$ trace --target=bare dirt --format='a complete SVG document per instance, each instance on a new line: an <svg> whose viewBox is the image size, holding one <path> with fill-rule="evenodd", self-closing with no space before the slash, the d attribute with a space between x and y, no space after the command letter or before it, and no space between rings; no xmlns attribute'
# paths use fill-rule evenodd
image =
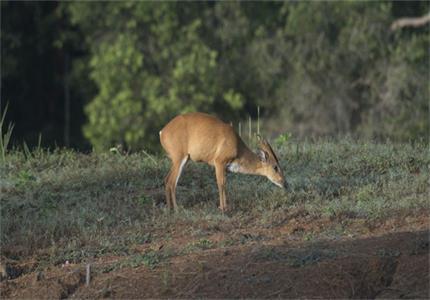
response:
<svg viewBox="0 0 430 300"><path fill-rule="evenodd" d="M334 239L314 238L309 240L303 239L303 233L310 230L317 235L329 220L306 221L302 219L289 220L285 225L267 229L244 228L236 230L221 227L206 238L215 244L232 235L242 235L245 242L189 252L179 251L192 241L179 226L169 241L142 246L138 251L163 251L167 248L178 250L167 259L154 266L142 264L135 267L129 266L114 268L124 257L105 256L91 262L91 281L89 285L85 284L85 264L71 264L64 266L52 266L40 271L31 270L31 262L14 265L16 276L0 282L1 298L37 299L84 298L216 298L370 298L430 298L429 275L429 221L426 215L401 224L392 219L359 233ZM361 228L359 223L352 223L350 228Z"/></svg>

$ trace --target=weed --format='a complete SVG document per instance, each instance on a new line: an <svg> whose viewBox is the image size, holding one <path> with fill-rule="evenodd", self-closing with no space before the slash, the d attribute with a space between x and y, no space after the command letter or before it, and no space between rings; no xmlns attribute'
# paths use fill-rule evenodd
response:
<svg viewBox="0 0 430 300"><path fill-rule="evenodd" d="M285 132L287 133L280 134L275 140L275 145L279 148L280 148L286 144L291 138L291 133Z"/></svg>
<svg viewBox="0 0 430 300"><path fill-rule="evenodd" d="M138 200L138 201L142 207L144 207L153 202L151 198L144 194L141 194L141 195Z"/></svg>
<svg viewBox="0 0 430 300"><path fill-rule="evenodd" d="M311 241L315 239L316 237L315 238L315 233L313 232L306 232L303 237L303 240L306 241Z"/></svg>
<svg viewBox="0 0 430 300"><path fill-rule="evenodd" d="M228 247L233 246L237 244L237 241L233 239L226 239L219 242L219 247Z"/></svg>
<svg viewBox="0 0 430 300"><path fill-rule="evenodd" d="M111 271L124 268L136 268L143 265L149 268L149 269L153 269L166 259L170 256L168 254L162 251L149 250L143 253L133 254L112 264L107 265L100 269L100 272L105 273L111 272Z"/></svg>
<svg viewBox="0 0 430 300"><path fill-rule="evenodd" d="M161 256L158 252L154 251L150 251L143 254L136 254L127 259L125 263L122 267L127 266L135 268L141 265L144 265L151 269L155 268L160 262L161 258Z"/></svg>
<svg viewBox="0 0 430 300"><path fill-rule="evenodd" d="M8 103L2 113L0 109L0 151L2 162L6 162L6 153L8 149L10 140L13 131L14 125L15 124L9 123L6 129L3 128L8 107Z"/></svg>
<svg viewBox="0 0 430 300"><path fill-rule="evenodd" d="M15 187L19 188L21 187L25 188L27 185L36 180L36 177L26 170L21 170L17 175L15 181Z"/></svg>
<svg viewBox="0 0 430 300"><path fill-rule="evenodd" d="M191 253L200 250L205 250L210 249L214 247L214 243L212 241L203 238L196 241L194 241L188 244L183 248L182 253Z"/></svg>

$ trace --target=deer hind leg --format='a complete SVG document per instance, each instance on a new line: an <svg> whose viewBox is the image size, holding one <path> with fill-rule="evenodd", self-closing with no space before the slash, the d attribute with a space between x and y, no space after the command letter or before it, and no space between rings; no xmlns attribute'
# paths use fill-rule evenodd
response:
<svg viewBox="0 0 430 300"><path fill-rule="evenodd" d="M169 179L172 172L173 167L173 163L172 166L165 178L164 180L165 184L165 191L166 203L169 209L172 209L171 194L171 188L169 184Z"/></svg>
<svg viewBox="0 0 430 300"><path fill-rule="evenodd" d="M219 208L224 212L228 210L228 208L226 198L226 173L225 164L221 163L216 163L215 166L216 176L219 193L220 202L220 206Z"/></svg>
<svg viewBox="0 0 430 300"><path fill-rule="evenodd" d="M172 166L170 171L168 175L168 177L166 177L166 197L168 204L169 208L174 208L172 209L177 210L176 195L176 187L184 166L188 160L188 155L180 159L172 161Z"/></svg>

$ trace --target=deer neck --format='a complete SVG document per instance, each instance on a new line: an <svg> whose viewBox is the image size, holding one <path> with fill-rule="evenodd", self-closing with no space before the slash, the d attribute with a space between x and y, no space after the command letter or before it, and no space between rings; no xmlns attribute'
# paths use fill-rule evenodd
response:
<svg viewBox="0 0 430 300"><path fill-rule="evenodd" d="M260 174L261 165L262 165L261 161L257 154L256 154L249 149L247 148L243 148L241 152L239 154L237 158L230 163L228 169L233 172L235 172L247 174L256 174L254 175Z"/></svg>

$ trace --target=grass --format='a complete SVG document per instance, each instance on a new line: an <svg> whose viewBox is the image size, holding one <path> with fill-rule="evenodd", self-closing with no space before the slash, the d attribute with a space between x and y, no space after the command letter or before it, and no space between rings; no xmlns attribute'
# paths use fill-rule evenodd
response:
<svg viewBox="0 0 430 300"><path fill-rule="evenodd" d="M185 247L182 251L182 253L190 253L201 250L205 250L213 248L215 246L213 242L209 240L205 239L199 239L199 240L191 242L185 246Z"/></svg>
<svg viewBox="0 0 430 300"><path fill-rule="evenodd" d="M14 126L12 123L8 123L8 125L6 128L5 124L5 118L7 111L8 107L7 103L3 113L0 106L0 158L3 163L6 159L6 153L8 149L10 140L13 130Z"/></svg>
<svg viewBox="0 0 430 300"><path fill-rule="evenodd" d="M177 188L178 202L181 207L179 213L171 214L164 206L163 179L169 168L169 161L163 157L152 157L145 153L125 155L119 153L83 154L68 150L50 151L39 149L30 155L21 151L9 150L0 166L0 187L1 239L2 255L15 259L36 255L40 261L57 264L67 260L77 262L107 254L134 255L136 262L131 258L130 265L144 263L155 267L157 259L134 253L130 250L135 246L169 238L169 232L178 228L196 234L220 230L224 226L237 228L250 227L268 228L277 226L293 215L314 218L329 218L340 223L355 219L380 220L387 218L413 216L429 212L428 192L429 166L430 160L427 146L422 144L381 144L369 142L356 142L347 139L338 141L301 142L279 141L277 150L292 191L286 192L276 187L264 178L237 174L228 174L228 200L233 209L230 215L223 215L218 210L218 194L215 182L214 170L203 164L190 163L186 168ZM203 237L198 241L188 246L194 249L206 249L216 246ZM312 233L304 233L304 239L316 239ZM228 244L244 242L228 240ZM205 231L200 231L201 224L205 225Z"/></svg>

